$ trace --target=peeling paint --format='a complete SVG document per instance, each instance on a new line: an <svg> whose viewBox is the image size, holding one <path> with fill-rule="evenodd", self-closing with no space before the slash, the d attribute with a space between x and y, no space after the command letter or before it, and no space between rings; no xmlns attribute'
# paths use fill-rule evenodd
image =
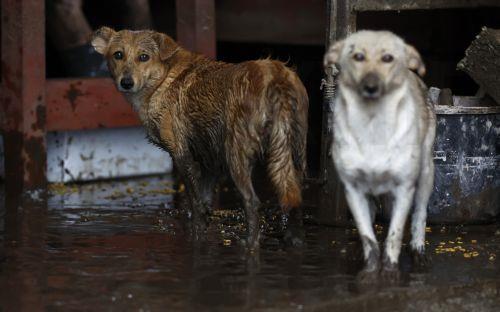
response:
<svg viewBox="0 0 500 312"><path fill-rule="evenodd" d="M86 95L87 94L83 92L74 85L76 84L70 84L70 87L66 92L64 96L64 98L65 98L69 101L73 111L76 109L76 101L78 98L78 97Z"/></svg>
<svg viewBox="0 0 500 312"><path fill-rule="evenodd" d="M165 173L172 171L172 161L167 153L152 145L145 138L145 134L142 128L122 128L120 129L99 129L87 131L52 132L48 134L48 179L52 182L87 181L92 180Z"/></svg>

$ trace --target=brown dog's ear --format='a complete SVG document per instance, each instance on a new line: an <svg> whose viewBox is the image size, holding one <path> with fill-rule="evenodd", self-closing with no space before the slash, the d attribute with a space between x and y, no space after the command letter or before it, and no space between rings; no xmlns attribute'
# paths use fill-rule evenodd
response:
<svg viewBox="0 0 500 312"><path fill-rule="evenodd" d="M92 35L91 43L95 50L99 53L104 55L107 51L108 50L109 42L112 36L113 36L115 32L113 29L104 26L95 31Z"/></svg>
<svg viewBox="0 0 500 312"><path fill-rule="evenodd" d="M324 57L324 62L323 64L325 68L333 64L337 64L338 62L344 46L344 40L341 40L336 42L331 46L330 46Z"/></svg>
<svg viewBox="0 0 500 312"><path fill-rule="evenodd" d="M425 65L422 60L420 55L416 48L411 45L407 44L406 47L407 67L411 70L417 72L419 76L423 77L426 73L426 69Z"/></svg>
<svg viewBox="0 0 500 312"><path fill-rule="evenodd" d="M154 39L158 45L159 50L159 54L161 61L164 61L170 57L177 51L179 47L177 43L170 37L169 36L162 33L155 33L153 39L154 37Z"/></svg>

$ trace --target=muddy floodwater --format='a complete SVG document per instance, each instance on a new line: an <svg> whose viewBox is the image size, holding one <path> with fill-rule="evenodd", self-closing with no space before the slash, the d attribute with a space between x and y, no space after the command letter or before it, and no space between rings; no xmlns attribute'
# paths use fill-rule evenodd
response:
<svg viewBox="0 0 500 312"><path fill-rule="evenodd" d="M272 204L261 223L265 234L259 253L249 254L238 242L244 234L244 224L238 199L226 201L222 209L212 212L206 237L194 239L188 223L181 212L172 205L173 189L171 177L161 177L73 186L51 185L49 199L19 202L4 199L5 194L1 192L0 219L0 311L179 311L288 310L353 311L500 311L500 224L461 226L433 225L427 229L427 252L431 259L430 265L422 270L415 270L405 249L400 262L403 272L401 283L394 285L363 286L356 283L355 275L362 265L362 252L354 227L338 228L317 225L310 216L306 218L306 245L301 248L286 248L276 228ZM385 236L385 224L376 224L379 241Z"/></svg>

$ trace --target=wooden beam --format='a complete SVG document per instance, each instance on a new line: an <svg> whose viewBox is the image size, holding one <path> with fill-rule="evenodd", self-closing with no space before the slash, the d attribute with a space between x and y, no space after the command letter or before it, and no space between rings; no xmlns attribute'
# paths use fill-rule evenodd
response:
<svg viewBox="0 0 500 312"><path fill-rule="evenodd" d="M344 193L344 189L334 166L332 156L330 152L331 140L333 136L332 128L330 124L333 117L333 113L330 108L334 100L336 73L330 72L325 76L323 112L322 133L321 141L320 176L323 182L319 195L318 208L315 216L318 222L326 224L337 225L347 225L349 218L349 212ZM351 0L329 0L327 3L328 16L326 34L326 47L356 31L356 13L351 10Z"/></svg>
<svg viewBox="0 0 500 312"><path fill-rule="evenodd" d="M47 131L78 130L101 128L107 128L136 126L140 125L137 115L121 93L117 90L112 80L108 78L86 78L82 79L54 79L48 80L46 84L47 96Z"/></svg>
<svg viewBox="0 0 500 312"><path fill-rule="evenodd" d="M203 54L210 58L215 59L216 55L215 19L215 7L214 0L176 0L177 28L177 40L182 46L191 51Z"/></svg>
<svg viewBox="0 0 500 312"><path fill-rule="evenodd" d="M352 9L355 11L381 11L394 10L392 11L405 10L430 9L441 9L464 8L491 7L500 7L500 1L496 0L410 0L406 1L396 0L352 0Z"/></svg>
<svg viewBox="0 0 500 312"><path fill-rule="evenodd" d="M1 48L1 100L5 116L3 127L5 158L6 189L7 193L40 188L46 185L46 163L45 118L46 114L45 101L45 1L33 0L1 0L1 27L2 31Z"/></svg>

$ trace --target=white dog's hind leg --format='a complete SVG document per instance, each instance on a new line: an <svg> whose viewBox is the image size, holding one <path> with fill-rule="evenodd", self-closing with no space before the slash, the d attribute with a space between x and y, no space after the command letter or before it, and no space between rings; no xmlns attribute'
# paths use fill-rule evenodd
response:
<svg viewBox="0 0 500 312"><path fill-rule="evenodd" d="M398 186L394 193L394 200L392 210L392 215L386 240L383 261L384 271L391 271L398 272L399 270L397 265L401 249L402 238L407 217L413 201L415 190L414 185Z"/></svg>
<svg viewBox="0 0 500 312"><path fill-rule="evenodd" d="M434 166L433 161L429 156L427 162L423 167L419 179L415 196L415 208L412 216L411 233L412 236L410 244L411 249L417 258L422 258L419 260L424 260L423 258L425 250L425 232L427 213L427 208L430 196L433 188L434 174Z"/></svg>
<svg viewBox="0 0 500 312"><path fill-rule="evenodd" d="M350 184L345 182L346 198L358 230L363 247L365 264L364 273L378 273L380 266L380 252L373 228L370 212L370 208L366 194L359 191Z"/></svg>

